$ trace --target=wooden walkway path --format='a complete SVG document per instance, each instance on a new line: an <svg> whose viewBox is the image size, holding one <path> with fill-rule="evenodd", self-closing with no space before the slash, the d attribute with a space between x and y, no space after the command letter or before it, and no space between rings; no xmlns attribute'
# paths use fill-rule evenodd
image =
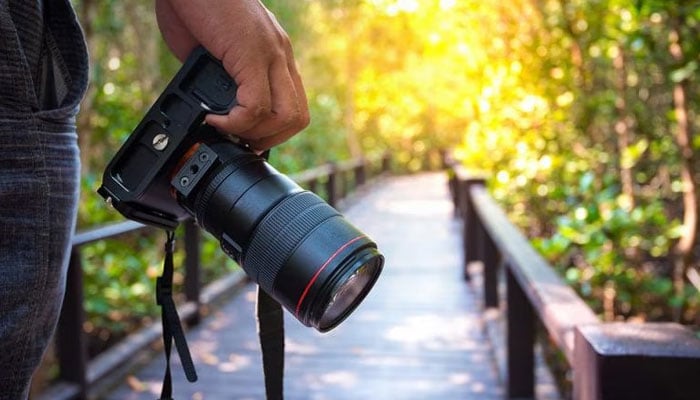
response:
<svg viewBox="0 0 700 400"><path fill-rule="evenodd" d="M387 260L383 274L369 296L350 318L330 333L320 334L287 316L285 399L386 399L390 400L417 399L499 399L503 397L503 388L497 374L491 345L485 335L478 297L462 279L459 228L452 215L445 173L386 178L373 186L372 190L358 196L351 206L343 210L348 219L375 239ZM187 334L199 376L199 382L187 383L176 358L174 369L174 398L179 399L264 399L264 392L254 317L254 288L248 285L243 292ZM105 399L116 400L154 399L159 396L164 362L160 354L149 364L129 377Z"/></svg>

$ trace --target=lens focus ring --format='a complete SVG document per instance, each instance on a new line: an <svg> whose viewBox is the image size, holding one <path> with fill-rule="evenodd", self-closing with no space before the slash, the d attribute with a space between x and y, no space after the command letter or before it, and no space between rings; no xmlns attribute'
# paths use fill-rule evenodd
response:
<svg viewBox="0 0 700 400"><path fill-rule="evenodd" d="M251 237L250 244L243 257L242 267L250 274L257 271L259 275L257 281L263 289L271 293L275 279L287 259L298 245L313 229L324 221L340 214L313 193L306 191L288 197L272 209L259 225Z"/></svg>

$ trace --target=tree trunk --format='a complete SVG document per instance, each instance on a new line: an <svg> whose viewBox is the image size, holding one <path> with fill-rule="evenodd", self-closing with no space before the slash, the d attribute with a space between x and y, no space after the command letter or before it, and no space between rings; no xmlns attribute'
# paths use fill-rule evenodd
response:
<svg viewBox="0 0 700 400"><path fill-rule="evenodd" d="M360 157L363 153L361 144L356 131L354 122L355 118L355 82L357 81L356 72L358 69L354 48L348 46L346 50L346 75L347 79L345 93L346 109L344 115L344 123L345 127L346 141L350 154L352 158Z"/></svg>
<svg viewBox="0 0 700 400"><path fill-rule="evenodd" d="M635 200L632 169L630 165L625 165L624 159L624 155L631 143L630 123L625 96L627 87L627 75L624 51L620 45L618 56L613 60L613 65L617 75L616 81L617 97L615 102L618 118L614 126L614 129L617 135L617 140L620 163L619 165L622 190L622 194L627 198L627 211L631 211L635 206Z"/></svg>
<svg viewBox="0 0 700 400"><path fill-rule="evenodd" d="M681 157L681 178L683 185L683 233L676 245L674 250L673 279L675 296L682 296L685 286L685 276L688 269L693 263L693 251L697 239L698 219L698 188L695 179L695 158L692 143L692 130L688 115L688 101L689 83L687 78L673 84L673 104L676 121L675 137ZM684 19L678 15L671 17L671 26L669 52L677 65L684 61L684 56L681 44L682 40L680 28ZM682 306L674 309L674 320L679 321L682 315Z"/></svg>

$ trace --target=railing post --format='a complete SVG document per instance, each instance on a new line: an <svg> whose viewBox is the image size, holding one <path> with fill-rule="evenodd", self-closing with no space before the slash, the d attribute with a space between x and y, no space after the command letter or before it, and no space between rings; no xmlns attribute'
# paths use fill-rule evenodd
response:
<svg viewBox="0 0 700 400"><path fill-rule="evenodd" d="M484 185L484 180L479 178L470 178L465 181L466 199L466 214L467 228L466 232L467 244L466 262L468 263L480 260L479 247L480 221L472 200L470 192L472 187Z"/></svg>
<svg viewBox="0 0 700 400"><path fill-rule="evenodd" d="M453 160L451 152L443 148L438 150L440 159L440 168L444 170L445 169L451 168L454 164L454 160Z"/></svg>
<svg viewBox="0 0 700 400"><path fill-rule="evenodd" d="M530 302L514 276L509 266L505 266L507 279L507 398L534 398L534 313Z"/></svg>
<svg viewBox="0 0 700 400"><path fill-rule="evenodd" d="M85 319L83 305L83 273L79 247L75 246L71 249L70 261L67 273L66 291L56 332L55 342L59 368L59 380L74 384L78 389L77 399L87 399L87 351L83 329L83 324Z"/></svg>
<svg viewBox="0 0 700 400"><path fill-rule="evenodd" d="M432 161L431 152L426 150L423 154L422 160L421 165L422 163L422 170L427 171L431 171L432 169Z"/></svg>
<svg viewBox="0 0 700 400"><path fill-rule="evenodd" d="M338 206L337 205L338 199L337 187L338 185L337 181L338 175L338 169L335 163L329 163L329 173L327 181L327 185L326 190L328 198L328 204L334 207Z"/></svg>
<svg viewBox="0 0 700 400"><path fill-rule="evenodd" d="M185 266L184 289L187 302L193 302L196 304L197 312L188 322L192 324L198 324L201 314L200 304L201 268L200 264L201 258L200 254L201 244L201 234L199 229L194 220L190 218L184 225L185 259Z"/></svg>
<svg viewBox="0 0 700 400"><path fill-rule="evenodd" d="M453 205L454 209L454 216L459 218L462 214L460 208L459 196L458 181L457 176L454 170L449 170L448 181L448 185L449 191Z"/></svg>
<svg viewBox="0 0 700 400"><path fill-rule="evenodd" d="M337 201L344 199L347 195L349 191L349 182L347 170L340 165L337 172L338 181L337 190Z"/></svg>
<svg viewBox="0 0 700 400"><path fill-rule="evenodd" d="M464 279L470 280L468 267L471 262L479 260L480 224L477 213L472 201L470 193L471 188L478 185L484 185L484 179L467 177L458 175L457 179L458 197L459 206L463 222L463 238L464 260Z"/></svg>
<svg viewBox="0 0 700 400"><path fill-rule="evenodd" d="M391 157L389 153L385 153L382 158L381 167L381 172L384 173L390 171L391 167Z"/></svg>
<svg viewBox="0 0 700 400"><path fill-rule="evenodd" d="M573 395L574 400L607 399L700 399L700 385L697 380L700 375L700 340L688 329L676 323L607 323L577 327L575 337Z"/></svg>
<svg viewBox="0 0 700 400"><path fill-rule="evenodd" d="M455 179L456 199L456 213L462 220L461 226L462 230L462 236L461 234L462 241L463 265L462 264L464 280L469 280L467 255L468 251L467 229L468 222L466 217L467 213L467 197L469 196L468 189L465 181L464 181L457 175Z"/></svg>
<svg viewBox="0 0 700 400"><path fill-rule="evenodd" d="M501 256L497 248L490 235L484 229L483 224L479 224L482 231L480 244L483 246L481 253L483 265L484 293L484 303L487 308L492 307L497 308L499 304L498 293L498 269L501 262Z"/></svg>
<svg viewBox="0 0 700 400"><path fill-rule="evenodd" d="M360 187L366 183L366 161L364 158L360 158L358 165L355 168L355 184L356 188Z"/></svg>
<svg viewBox="0 0 700 400"><path fill-rule="evenodd" d="M312 179L308 181L307 185L307 189L312 192L315 193L317 193L318 187L318 180L316 179Z"/></svg>

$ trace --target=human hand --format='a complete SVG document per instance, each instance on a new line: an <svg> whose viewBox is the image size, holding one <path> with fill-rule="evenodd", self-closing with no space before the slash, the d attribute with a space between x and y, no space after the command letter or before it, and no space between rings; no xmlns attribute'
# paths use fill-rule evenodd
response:
<svg viewBox="0 0 700 400"><path fill-rule="evenodd" d="M307 126L310 120L306 95L301 78L297 70L289 38L274 16L257 0L156 0L156 12L159 26L166 43L179 59L184 60L195 47L201 44L215 57L221 60L224 67L238 85L237 100L239 104L226 115L207 115L206 122L226 134L237 136L257 151L263 151L286 140Z"/></svg>

